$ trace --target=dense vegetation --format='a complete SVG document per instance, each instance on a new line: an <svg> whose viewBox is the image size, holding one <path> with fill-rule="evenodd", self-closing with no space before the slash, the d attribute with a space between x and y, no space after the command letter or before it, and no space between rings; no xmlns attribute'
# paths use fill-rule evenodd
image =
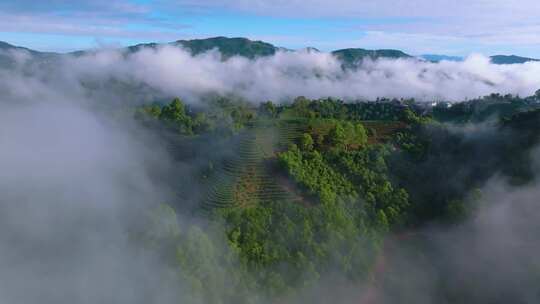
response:
<svg viewBox="0 0 540 304"><path fill-rule="evenodd" d="M539 141L540 113L536 106L540 101L540 92L528 98L493 95L480 99L453 105L441 104L431 108L411 100L346 103L331 98L316 100L299 97L289 104L277 105L269 101L256 107L240 100L222 97L210 97L204 106L188 106L178 98L167 104L153 104L137 109L136 116L146 127L166 137L178 159L192 165L197 187L178 187L178 201L159 206L147 215L147 229L135 236L150 250L158 253L168 261L172 270L164 279L198 292L189 295L202 303L244 303L299 296L303 290L319 286L323 277L332 273L353 283L369 282L375 270L375 262L389 235L399 235L431 223L450 225L461 222L475 212L481 193L478 189L494 174L503 174L517 184L526 184L533 178L528 151ZM211 156L201 152L200 143L219 141L231 151ZM177 218L200 213L209 224L181 226ZM490 125L471 134L457 126L481 121ZM447 303L462 303L451 301L457 295L445 295ZM185 199L194 201L186 209ZM190 191L205 194L195 196ZM195 150L186 154L185 149Z"/></svg>
<svg viewBox="0 0 540 304"><path fill-rule="evenodd" d="M401 51L397 50L388 49L384 50L369 50L358 48L348 48L350 49L345 49L333 51L332 54L338 58L342 62L345 67L352 67L356 66L366 59L377 60L375 59L384 58L398 59L401 58L411 58L413 57Z"/></svg>
<svg viewBox="0 0 540 304"><path fill-rule="evenodd" d="M278 48L268 43L260 41L254 41L244 38L213 37L215 38L188 40L181 40L176 42L175 44L180 45L189 50L194 55L200 54L213 49L218 49L221 54L226 58L234 56L241 56L252 59L258 57L274 55Z"/></svg>
<svg viewBox="0 0 540 304"><path fill-rule="evenodd" d="M533 96L522 98L518 96L494 94L477 99L465 102L461 102L452 104L443 102L434 106L432 113L434 118L438 121L442 122L465 123L477 123L489 120L496 120L502 118L507 118L518 112L539 108L540 90Z"/></svg>

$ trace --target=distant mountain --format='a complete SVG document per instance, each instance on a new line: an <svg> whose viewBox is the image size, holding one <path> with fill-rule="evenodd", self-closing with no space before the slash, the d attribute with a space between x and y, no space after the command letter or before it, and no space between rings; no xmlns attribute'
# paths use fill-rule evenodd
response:
<svg viewBox="0 0 540 304"><path fill-rule="evenodd" d="M142 43L144 44L139 44L127 47L126 50L133 53L145 48L156 48L161 45L157 43Z"/></svg>
<svg viewBox="0 0 540 304"><path fill-rule="evenodd" d="M1 41L0 42L0 50L7 49L14 47L14 46L11 45L11 44Z"/></svg>
<svg viewBox="0 0 540 304"><path fill-rule="evenodd" d="M235 56L240 56L252 59L254 58L274 55L278 51L293 51L288 49L283 48L261 41L253 41L246 38L237 38L216 37L212 38L188 40L180 40L168 44L175 46L180 46L190 51L193 55L197 55L213 49L217 49L221 52L225 59ZM411 58L413 57L398 50L369 50L357 48L336 50L332 54L342 61L345 66L351 66L356 64L367 58L375 59L382 58ZM155 48L160 44L151 43L149 44L141 44L133 46L127 48L131 53L147 47ZM312 47L308 47L300 50L310 53L320 53L318 49Z"/></svg>
<svg viewBox="0 0 540 304"><path fill-rule="evenodd" d="M152 43L138 44L121 49L127 54L139 51L144 48L156 48L163 45L175 46L184 48L190 51L194 56L216 48L223 56L224 60L234 56L242 56L250 59L274 55L278 51L294 51L287 49L278 47L266 42L260 41L255 41L245 38L214 37L205 39L181 40L165 44ZM396 59L399 58L418 58L433 62L439 62L443 60L454 61L463 61L463 57L428 54L415 57L409 55L399 50L390 49L370 50L359 48L348 48L334 51L330 53L338 58L346 68L353 68L367 58L373 59L386 58ZM0 42L0 67L12 66L15 62L9 54L13 51L24 51L31 55L36 60L46 59L45 62L55 62L47 59L55 58L59 58L63 55L57 53L39 52L27 48L15 46L5 42ZM490 57L493 64L514 64L540 60L512 55L513 56L509 56L498 55ZM86 51L78 51L69 53L69 55L77 56L81 56L85 54L96 52L95 50L88 50ZM308 47L300 50L310 53L316 53L321 52L317 49L312 47Z"/></svg>
<svg viewBox="0 0 540 304"><path fill-rule="evenodd" d="M13 60L10 58L9 53L10 51L15 49L15 47L5 42L0 41L0 68L5 68L9 67L13 64Z"/></svg>
<svg viewBox="0 0 540 304"><path fill-rule="evenodd" d="M520 64L528 62L540 62L540 60L531 58L517 56L515 55L505 56L507 55L498 55L494 56L490 57L492 63L497 64Z"/></svg>
<svg viewBox="0 0 540 304"><path fill-rule="evenodd" d="M37 51L27 48L13 45L6 42L0 41L0 52L20 51L24 51L28 53L33 56L37 56L46 57L55 56L59 55L59 53L49 52L43 52Z"/></svg>
<svg viewBox="0 0 540 304"><path fill-rule="evenodd" d="M33 50L23 47L15 46L5 42L0 41L0 68L11 68L16 65L16 61L12 55L15 52L22 52L28 54L31 61L47 62L50 58L56 58L60 54L49 52L41 52Z"/></svg>
<svg viewBox="0 0 540 304"><path fill-rule="evenodd" d="M225 58L229 58L235 56L240 56L252 59L257 57L261 57L274 55L279 48L271 44L260 41L253 41L246 38L239 38L213 37L215 38L187 40L180 40L171 44L181 46L191 51L192 55L197 55L213 49L218 49Z"/></svg>
<svg viewBox="0 0 540 304"><path fill-rule="evenodd" d="M531 58L517 56L515 55L505 56L507 55L496 55L490 57L491 62L498 65L505 64L520 64L533 61L540 61L540 60ZM421 58L428 61L435 62L439 62L444 60L449 61L462 61L465 59L462 57L454 56L438 55L434 55L429 54L425 55L418 56Z"/></svg>
<svg viewBox="0 0 540 304"><path fill-rule="evenodd" d="M38 52L30 50L30 49L25 48L12 45L6 42L0 41L0 51L4 51L19 50L23 50L28 51L34 53L38 53Z"/></svg>
<svg viewBox="0 0 540 304"><path fill-rule="evenodd" d="M358 48L347 48L349 49L344 49L333 51L332 54L341 61L342 61L345 67L350 67L355 66L359 63L361 63L364 59L369 58L373 60L381 58L389 58L393 59L404 58L413 58L413 57L401 51L397 50L388 49L378 50L369 50Z"/></svg>
<svg viewBox="0 0 540 304"><path fill-rule="evenodd" d="M463 57L455 56L440 55L432 54L426 54L418 56L422 59L432 62L448 61L452 61L459 62L464 60L464 58Z"/></svg>
<svg viewBox="0 0 540 304"><path fill-rule="evenodd" d="M180 40L166 44L149 43L130 46L126 48L129 52L135 52L143 48L155 48L162 45L167 45L181 47L189 50L192 55L198 55L216 48L222 54L225 59L235 56L240 56L252 59L258 57L270 56L275 54L279 50L286 50L262 41L254 41L244 38L212 37L214 38L186 40Z"/></svg>

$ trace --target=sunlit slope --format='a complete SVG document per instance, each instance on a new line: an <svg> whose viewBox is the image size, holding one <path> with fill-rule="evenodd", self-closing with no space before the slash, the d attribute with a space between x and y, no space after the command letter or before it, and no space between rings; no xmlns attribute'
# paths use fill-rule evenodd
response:
<svg viewBox="0 0 540 304"><path fill-rule="evenodd" d="M232 159L225 161L218 169L213 178L209 181L210 189L207 196L203 202L203 209L210 210L215 208L244 207L260 203L287 200L292 198L293 194L280 184L279 177L276 173L276 153L294 141L301 133L301 125L293 120L260 118L244 130L238 145L234 147L235 155Z"/></svg>

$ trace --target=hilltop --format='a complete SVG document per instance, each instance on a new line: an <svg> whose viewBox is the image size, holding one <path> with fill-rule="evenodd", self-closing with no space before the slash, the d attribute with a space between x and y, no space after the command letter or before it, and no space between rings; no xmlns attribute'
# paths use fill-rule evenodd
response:
<svg viewBox="0 0 540 304"><path fill-rule="evenodd" d="M540 62L540 60L531 58L524 57L513 55L508 56L506 55L496 55L490 57L492 63L497 64L520 64L528 62Z"/></svg>

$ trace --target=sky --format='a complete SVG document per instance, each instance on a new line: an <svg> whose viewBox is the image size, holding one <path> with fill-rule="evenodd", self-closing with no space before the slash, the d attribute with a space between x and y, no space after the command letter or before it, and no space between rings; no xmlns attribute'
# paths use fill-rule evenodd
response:
<svg viewBox="0 0 540 304"><path fill-rule="evenodd" d="M438 54L466 56L472 53L517 55L540 58L540 0L456 0L452 1L440 0L193 0L50 0L46 1L24 0L1 0L0 5L0 40L38 50L64 52L82 49L123 46L147 42L167 42L183 39L203 38L217 36L240 37L266 41L278 46L296 49L307 47L315 47L325 51L351 47L358 47L371 49L388 48L400 49L414 55L425 54Z"/></svg>

